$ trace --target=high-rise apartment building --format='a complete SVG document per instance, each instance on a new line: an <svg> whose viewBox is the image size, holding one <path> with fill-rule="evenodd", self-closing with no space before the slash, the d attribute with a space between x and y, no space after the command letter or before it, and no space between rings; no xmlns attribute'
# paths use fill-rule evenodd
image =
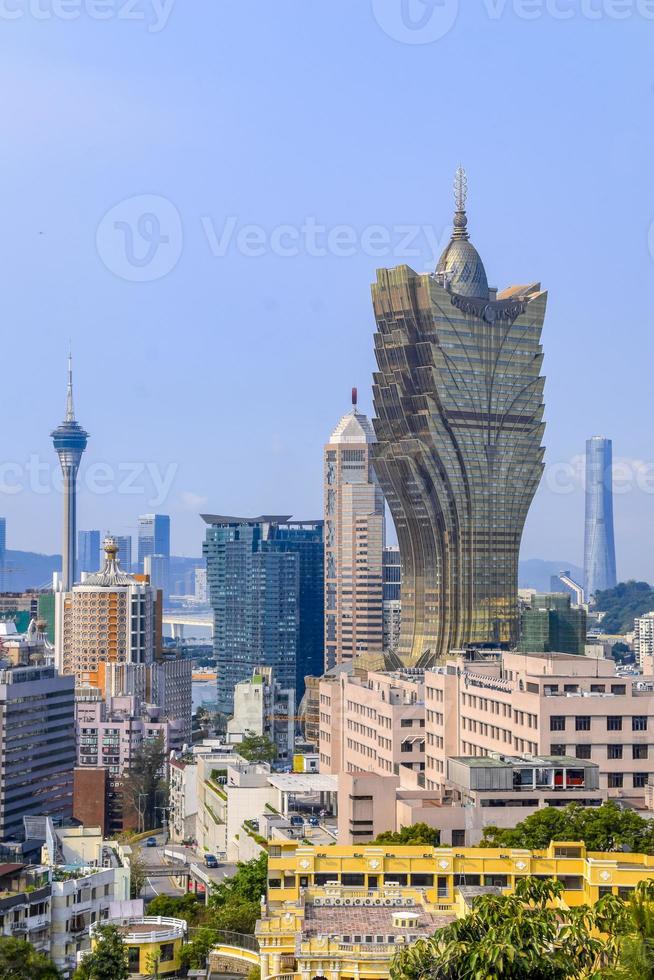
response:
<svg viewBox="0 0 654 980"><path fill-rule="evenodd" d="M170 519L169 515L153 514L148 514L138 517L138 557L139 571L144 572L144 561L146 556L155 555L170 558Z"/></svg>
<svg viewBox="0 0 654 980"><path fill-rule="evenodd" d="M56 593L55 661L60 674L74 674L79 686L99 687L99 667L102 662L119 663L151 663L159 646L157 632L160 620L156 606L156 591L149 585L122 571L117 560L117 545L115 539L107 538L104 543L105 559L103 571L85 577L84 581L67 592Z"/></svg>
<svg viewBox="0 0 654 980"><path fill-rule="evenodd" d="M375 350L378 367L373 384L375 412L374 466L395 522L402 559L402 617L399 659L407 665L427 665L443 658L451 649L478 643L515 644L519 635L517 560L524 522L543 470L543 391L541 335L547 296L538 283L510 287L499 293L489 286L484 265L467 234L466 175L459 169L456 182L456 208L452 237L433 274L418 275L407 266L379 270L372 291L376 321Z"/></svg>
<svg viewBox="0 0 654 980"><path fill-rule="evenodd" d="M586 444L585 534L584 557L585 593L589 601L596 592L614 587L617 582L613 514L612 457L612 440L601 437L592 437Z"/></svg>
<svg viewBox="0 0 654 980"><path fill-rule="evenodd" d="M163 555L154 554L150 555L145 555L143 572L148 577L153 588L161 591L164 601L167 601L170 593L170 558Z"/></svg>
<svg viewBox="0 0 654 980"><path fill-rule="evenodd" d="M0 826L0 840L22 838L24 816L47 815L59 820L71 819L73 800L73 771L75 762L74 707L74 678L60 676L52 664L12 666L1 660L0 667Z"/></svg>
<svg viewBox="0 0 654 980"><path fill-rule="evenodd" d="M383 556L383 643L384 651L392 654L396 652L399 645L401 622L401 560L398 546L384 547Z"/></svg>
<svg viewBox="0 0 654 980"><path fill-rule="evenodd" d="M214 615L214 646L218 675L218 704L221 711L232 713L234 688L237 683L248 679L257 666L271 666L282 688L302 689L304 675L315 673L321 662L323 598L320 570L322 562L322 522L293 522L287 516L267 516L248 518L201 515L208 525L203 550L206 559L209 596Z"/></svg>
<svg viewBox="0 0 654 980"><path fill-rule="evenodd" d="M90 573L97 572L100 567L100 530L78 531L77 556L77 568L80 575L85 572Z"/></svg>
<svg viewBox="0 0 654 980"><path fill-rule="evenodd" d="M68 366L68 376L67 399L65 419L51 434L55 450L59 458L63 477L64 510L63 521L62 576L62 588L66 591L70 590L76 578L75 558L76 554L76 495L77 475L82 456L88 442L88 433L84 431L75 419L73 397L72 362L69 355Z"/></svg>
<svg viewBox="0 0 654 980"><path fill-rule="evenodd" d="M324 449L325 581L325 669L361 657L376 659L381 663L383 651L383 554L385 534L384 498L373 469L372 456L374 433L368 418L357 409L357 389L353 389L352 410L341 418Z"/></svg>
<svg viewBox="0 0 654 980"><path fill-rule="evenodd" d="M645 660L645 658L654 658L654 612L650 612L634 619L634 651L637 664L642 668L647 667L651 669L654 665L654 660Z"/></svg>

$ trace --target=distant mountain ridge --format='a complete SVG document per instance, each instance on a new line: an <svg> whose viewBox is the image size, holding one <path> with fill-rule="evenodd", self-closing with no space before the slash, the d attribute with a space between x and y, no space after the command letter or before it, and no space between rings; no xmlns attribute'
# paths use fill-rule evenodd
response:
<svg viewBox="0 0 654 980"><path fill-rule="evenodd" d="M579 584L583 584L583 570L570 561L562 560L546 560L534 558L519 561L519 588L534 588L540 592L550 592L550 577L559 573L564 570L569 570L572 578Z"/></svg>

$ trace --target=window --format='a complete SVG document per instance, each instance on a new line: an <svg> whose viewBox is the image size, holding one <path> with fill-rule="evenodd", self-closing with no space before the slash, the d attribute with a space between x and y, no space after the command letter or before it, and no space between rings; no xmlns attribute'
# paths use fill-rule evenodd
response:
<svg viewBox="0 0 654 980"><path fill-rule="evenodd" d="M622 731L622 716L607 716L607 731Z"/></svg>
<svg viewBox="0 0 654 980"><path fill-rule="evenodd" d="M565 731L565 716L550 716L550 731Z"/></svg>
<svg viewBox="0 0 654 980"><path fill-rule="evenodd" d="M647 773L634 773L633 776L633 788L643 788L647 785L648 775Z"/></svg>
<svg viewBox="0 0 654 980"><path fill-rule="evenodd" d="M647 716L632 716L632 731L647 731Z"/></svg>
<svg viewBox="0 0 654 980"><path fill-rule="evenodd" d="M608 745L607 750L607 755L608 759L623 759L623 747L620 745Z"/></svg>
<svg viewBox="0 0 654 980"><path fill-rule="evenodd" d="M648 745L632 745L632 757L634 760L641 759L648 759Z"/></svg>
<svg viewBox="0 0 654 980"><path fill-rule="evenodd" d="M591 725L591 721L590 716L577 716L575 720L575 727L576 731L590 731Z"/></svg>
<svg viewBox="0 0 654 980"><path fill-rule="evenodd" d="M623 788L623 774L609 773L608 776L608 788Z"/></svg>
<svg viewBox="0 0 654 980"><path fill-rule="evenodd" d="M137 974L140 972L140 947L136 946L137 947L128 947L128 968L130 973Z"/></svg>
<svg viewBox="0 0 654 980"><path fill-rule="evenodd" d="M591 684L590 689L591 693L605 693L605 684Z"/></svg>
<svg viewBox="0 0 654 980"><path fill-rule="evenodd" d="M615 695L626 695L626 684L611 684L611 693Z"/></svg>
<svg viewBox="0 0 654 980"><path fill-rule="evenodd" d="M452 830L452 846L465 846L465 830L455 829L457 830Z"/></svg>
<svg viewBox="0 0 654 980"><path fill-rule="evenodd" d="M563 744L551 744L550 749L550 755L555 756L565 756L566 752L566 746Z"/></svg>
<svg viewBox="0 0 654 980"><path fill-rule="evenodd" d="M558 878L563 884L565 889L578 891L583 890L583 876L565 875L559 875Z"/></svg>
<svg viewBox="0 0 654 980"><path fill-rule="evenodd" d="M171 962L174 958L174 943L162 943L160 947L160 963Z"/></svg>
<svg viewBox="0 0 654 980"><path fill-rule="evenodd" d="M488 886L492 887L505 888L507 887L508 878L507 875L495 874L486 874L484 877L484 884L487 888Z"/></svg>
<svg viewBox="0 0 654 980"><path fill-rule="evenodd" d="M586 745L577 745L576 747L575 754L576 758L586 760L591 758L591 745L590 744Z"/></svg>
<svg viewBox="0 0 654 980"><path fill-rule="evenodd" d="M411 874L411 885L418 887L432 887L434 883L434 876L431 874L421 873Z"/></svg>
<svg viewBox="0 0 654 980"><path fill-rule="evenodd" d="M365 884L365 878L364 874L354 873L342 873L341 880L342 885L349 886L363 887Z"/></svg>

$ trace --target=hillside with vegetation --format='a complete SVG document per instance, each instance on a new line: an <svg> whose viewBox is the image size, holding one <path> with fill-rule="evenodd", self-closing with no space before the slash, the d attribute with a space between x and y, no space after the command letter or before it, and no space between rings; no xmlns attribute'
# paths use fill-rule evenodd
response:
<svg viewBox="0 0 654 980"><path fill-rule="evenodd" d="M640 581L631 580L619 584L611 589L601 591L596 594L596 609L605 613L601 623L602 629L608 633L623 633L631 631L634 625L634 618L654 610L654 588L648 583Z"/></svg>

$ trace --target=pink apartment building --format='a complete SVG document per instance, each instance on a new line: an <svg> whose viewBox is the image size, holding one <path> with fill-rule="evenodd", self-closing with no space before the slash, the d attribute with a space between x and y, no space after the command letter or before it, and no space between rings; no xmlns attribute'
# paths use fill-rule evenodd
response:
<svg viewBox="0 0 654 980"><path fill-rule="evenodd" d="M319 737L320 771L324 773L372 773L384 776L399 776L403 770L422 772L425 767L425 712L423 672L416 669L389 673L361 671L355 674L344 671L321 679L319 687Z"/></svg>
<svg viewBox="0 0 654 980"><path fill-rule="evenodd" d="M597 763L600 774L600 789L606 789L609 798L623 799L634 806L644 806L649 773L654 771L654 677L618 677L613 662L560 653L533 654L505 653L502 657L480 662L460 655L425 673L426 734L425 789L443 791L448 781L447 757L468 756L484 757L492 753L546 756L565 756Z"/></svg>

